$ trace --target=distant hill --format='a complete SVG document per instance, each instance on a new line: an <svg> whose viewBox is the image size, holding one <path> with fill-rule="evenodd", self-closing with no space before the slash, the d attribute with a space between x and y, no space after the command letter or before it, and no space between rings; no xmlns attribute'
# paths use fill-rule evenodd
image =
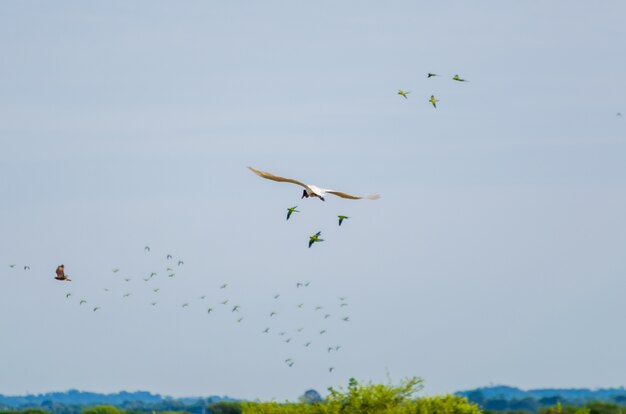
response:
<svg viewBox="0 0 626 414"><path fill-rule="evenodd" d="M478 388L471 390L458 392L455 394L467 397L471 394L481 393L485 398L493 399L497 398L510 400L511 399L521 399L530 397L538 399L549 397L559 396L569 400L603 400L610 399L616 396L626 396L626 391L625 387L615 388L589 389L585 388L575 389L564 389L552 388L523 390L519 388L508 386L491 386Z"/></svg>
<svg viewBox="0 0 626 414"><path fill-rule="evenodd" d="M557 403L579 406L594 401L608 402L626 405L626 391L623 387L617 388L588 389L584 388L576 389L560 389L552 388L523 390L515 387L505 386L490 386L454 393L463 396L486 410L495 411L523 411L536 412L541 408L551 406Z"/></svg>
<svg viewBox="0 0 626 414"><path fill-rule="evenodd" d="M109 405L119 407L132 407L139 410L143 407L150 410L160 411L159 408L184 407L221 401L235 401L231 398L218 396L175 398L154 394L144 391L130 392L122 391L117 393L105 394L74 390L70 390L66 392L52 392L43 394L19 396L5 396L0 394L0 408L30 408L49 407L54 405L77 406Z"/></svg>

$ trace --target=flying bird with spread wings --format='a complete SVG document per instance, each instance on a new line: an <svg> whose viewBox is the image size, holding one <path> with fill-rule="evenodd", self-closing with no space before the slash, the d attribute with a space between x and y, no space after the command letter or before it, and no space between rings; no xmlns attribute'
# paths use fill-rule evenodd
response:
<svg viewBox="0 0 626 414"><path fill-rule="evenodd" d="M411 91L407 91L399 90L398 92L398 96L399 95L405 98L406 99L408 99L408 96L407 96L410 92Z"/></svg>
<svg viewBox="0 0 626 414"><path fill-rule="evenodd" d="M319 237L321 235L321 231L320 231L315 234L310 236L308 245L309 249L314 243L325 241L324 240Z"/></svg>
<svg viewBox="0 0 626 414"><path fill-rule="evenodd" d="M64 272L64 265L62 264L58 266L56 270L56 275L55 279L61 281L71 281L71 280Z"/></svg>
<svg viewBox="0 0 626 414"><path fill-rule="evenodd" d="M306 184L294 179L286 178L274 175L270 173L258 170L248 166L251 171L263 178L279 182L286 182L298 185L304 188L303 193L301 198L317 197L323 201L325 201L326 194L332 194L343 198L356 200L359 199L377 200L381 197L377 194L372 194L364 197L351 195L346 193L334 190L321 188L314 185Z"/></svg>
<svg viewBox="0 0 626 414"><path fill-rule="evenodd" d="M439 102L439 100L438 100L433 96L435 95L431 95L430 99L427 101L430 102L433 106L434 108L438 107L436 106L436 102Z"/></svg>
<svg viewBox="0 0 626 414"><path fill-rule="evenodd" d="M299 212L300 211L296 210L297 206L294 206L287 209L288 211L286 218L286 220L289 220L290 216L295 212Z"/></svg>

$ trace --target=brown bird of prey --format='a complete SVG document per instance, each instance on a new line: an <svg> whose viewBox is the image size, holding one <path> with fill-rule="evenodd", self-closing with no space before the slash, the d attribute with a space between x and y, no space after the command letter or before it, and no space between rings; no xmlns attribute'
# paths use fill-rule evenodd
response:
<svg viewBox="0 0 626 414"><path fill-rule="evenodd" d="M71 281L71 280L64 272L64 265L62 264L58 266L56 270L56 275L55 279L61 281Z"/></svg>
<svg viewBox="0 0 626 414"><path fill-rule="evenodd" d="M279 182L286 182L298 185L304 188L302 198L316 197L323 201L325 201L324 197L328 194L332 194L342 198L358 200L359 199L377 200L381 197L377 194L373 194L364 197L351 195L343 192L328 189L320 188L316 186L304 183L293 179L277 176L267 172L257 170L251 167L247 167L255 174L263 178Z"/></svg>

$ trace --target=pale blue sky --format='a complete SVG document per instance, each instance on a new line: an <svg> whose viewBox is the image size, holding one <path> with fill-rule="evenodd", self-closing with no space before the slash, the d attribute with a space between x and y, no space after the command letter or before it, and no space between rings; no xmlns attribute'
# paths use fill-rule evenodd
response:
<svg viewBox="0 0 626 414"><path fill-rule="evenodd" d="M625 5L622 1L480 2L286 2L57 1L0 2L0 245L0 333L0 394L76 389L106 392L141 389L172 395L226 394L245 398L295 398L306 389L345 384L349 377L378 381L412 375L425 377L427 393L448 392L495 382L527 387L621 386L626 372L623 293L626 288L624 249L626 241L626 121L615 113L626 113ZM352 193L381 192L381 201L301 200L298 187L262 180L245 169L246 165ZM186 262L173 279L165 274L167 252ZM54 267L62 262L74 280L70 285L54 281ZM307 250L308 235L322 229L326 241ZM242 322L219 302L226 299L241 306ZM96 313L77 303L82 297L103 308ZM303 212L285 222L286 208L294 204ZM435 111L427 101L432 93L440 100ZM336 214L352 216L338 229ZM462 84L450 79L456 72L471 82ZM411 90L408 101L397 96L397 89ZM140 280L154 270L160 274L148 283ZM348 306L340 308L338 296L347 296ZM311 281L309 288L296 288L297 281ZM290 356L296 362L290 369L282 361ZM331 345L342 345L340 352L326 352ZM428 71L445 76L426 80ZM270 325L272 336L260 333ZM280 318L268 319L274 309ZM158 306L148 305L158 295Z"/></svg>

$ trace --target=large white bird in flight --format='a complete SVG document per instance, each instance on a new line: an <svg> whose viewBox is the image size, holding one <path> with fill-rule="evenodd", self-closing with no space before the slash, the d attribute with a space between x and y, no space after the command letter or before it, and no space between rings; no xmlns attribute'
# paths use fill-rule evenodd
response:
<svg viewBox="0 0 626 414"><path fill-rule="evenodd" d="M321 188L314 185L306 184L294 179L286 178L274 175L270 173L258 170L249 166L247 168L262 178L280 182L286 182L296 184L304 188L303 193L301 198L317 197L324 201L325 201L324 197L328 194L332 194L344 198L357 200L358 199L363 199L376 200L380 198L380 195L376 194L372 194L364 197L351 195L346 193L334 190Z"/></svg>

